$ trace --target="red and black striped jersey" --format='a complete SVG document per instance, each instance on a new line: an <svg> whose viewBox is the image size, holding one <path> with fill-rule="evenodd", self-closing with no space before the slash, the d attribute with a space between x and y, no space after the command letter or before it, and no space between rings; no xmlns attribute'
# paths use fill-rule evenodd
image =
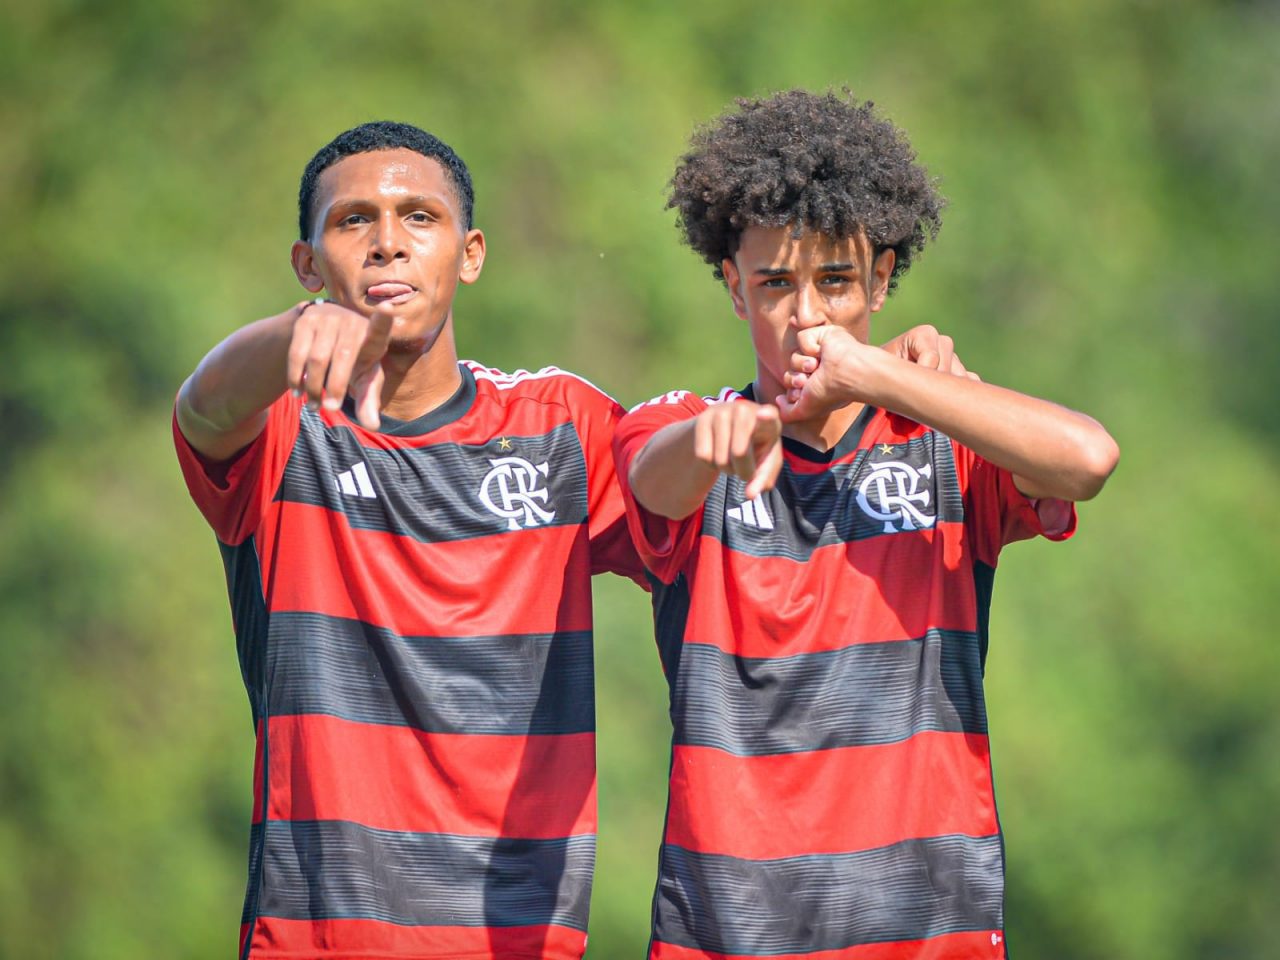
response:
<svg viewBox="0 0 1280 960"><path fill-rule="evenodd" d="M1061 540L1074 530L1074 509L1055 500L1037 507L1015 489L1011 476L940 433L900 416L868 407L828 454L784 438L784 467L774 489L748 502L743 481L722 475L698 512L677 523L638 507L626 483L628 465L656 430L741 395L726 389L714 400L676 391L634 409L619 425L614 442L630 527L652 576L658 645L669 684L674 731L667 816L653 914L650 960L774 958L830 960L1003 957L1003 851L993 792L983 688L988 602L998 554L1004 543L1040 534ZM1047 532L1040 514L1062 522Z"/></svg>
<svg viewBox="0 0 1280 960"><path fill-rule="evenodd" d="M622 408L587 382L554 368L508 375L466 361L456 395L422 418L367 431L345 412L311 411L289 394L272 404L264 432L229 464L206 463L173 426L178 455L191 495L217 535L225 564L239 658L257 732L249 878L241 931L242 958L579 958L584 953L596 832L591 574L607 570L643 580L643 571L627 533L609 444Z"/></svg>

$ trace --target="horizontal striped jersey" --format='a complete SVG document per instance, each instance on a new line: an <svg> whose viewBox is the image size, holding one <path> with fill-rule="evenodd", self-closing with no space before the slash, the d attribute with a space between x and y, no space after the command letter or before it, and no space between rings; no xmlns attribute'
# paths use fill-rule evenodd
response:
<svg viewBox="0 0 1280 960"><path fill-rule="evenodd" d="M775 489L747 502L742 481L722 475L700 510L679 523L648 513L634 502L626 482L628 465L657 429L702 412L708 402L679 390L635 409L619 425L614 441L632 533L651 572L658 644L669 685L674 729L667 816L653 914L650 960L773 958L835 960L1003 957L1003 852L994 801L982 683L988 603L997 556L1003 543L1047 532L1034 505L1016 490L1009 475L938 432L897 415L867 407L837 446L826 454L784 438L784 466ZM1056 539L1072 533L1075 512L1057 501L1045 501L1042 512L1060 514ZM741 395L728 389L712 402L731 402Z"/></svg>
<svg viewBox="0 0 1280 960"><path fill-rule="evenodd" d="M584 954L596 832L591 573L607 571L644 578L624 521L609 443L622 408L589 383L555 369L509 375L464 362L461 386L450 401L421 418L367 431L345 412L311 411L289 394L270 407L265 432L229 464L206 463L173 426L178 455L191 495L217 535L225 565L239 657L257 733L249 876L241 933L241 958L578 958Z"/></svg>

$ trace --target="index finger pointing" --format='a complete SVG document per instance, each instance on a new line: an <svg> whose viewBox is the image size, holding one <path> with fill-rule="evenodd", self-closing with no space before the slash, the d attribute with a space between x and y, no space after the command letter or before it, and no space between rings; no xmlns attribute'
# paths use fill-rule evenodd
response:
<svg viewBox="0 0 1280 960"><path fill-rule="evenodd" d="M375 344L381 347L383 353L389 343L396 318L394 313L389 309L380 308L373 313L369 320L369 328L365 343Z"/></svg>
<svg viewBox="0 0 1280 960"><path fill-rule="evenodd" d="M362 373L371 365L380 360L387 351L396 317L390 310L379 308L368 318L364 333L364 338L354 363L354 368L357 373Z"/></svg>

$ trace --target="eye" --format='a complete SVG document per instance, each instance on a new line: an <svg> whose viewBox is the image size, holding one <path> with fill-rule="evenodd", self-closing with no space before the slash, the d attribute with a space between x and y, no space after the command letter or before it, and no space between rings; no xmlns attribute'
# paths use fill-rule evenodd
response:
<svg viewBox="0 0 1280 960"><path fill-rule="evenodd" d="M411 222L420 224L433 222L431 215L424 211L414 211L405 218Z"/></svg>
<svg viewBox="0 0 1280 960"><path fill-rule="evenodd" d="M352 226L368 222L368 218L361 214L350 214L342 218L338 222L338 226L343 227Z"/></svg>
<svg viewBox="0 0 1280 960"><path fill-rule="evenodd" d="M782 288L790 285L790 280L786 277L769 277L760 285L764 287Z"/></svg>

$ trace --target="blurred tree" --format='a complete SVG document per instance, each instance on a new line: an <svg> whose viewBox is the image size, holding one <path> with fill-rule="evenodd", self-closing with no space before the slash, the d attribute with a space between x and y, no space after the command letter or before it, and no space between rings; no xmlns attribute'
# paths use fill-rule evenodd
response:
<svg viewBox="0 0 1280 960"><path fill-rule="evenodd" d="M1020 957L1196 960L1278 956L1280 867L1276 617L1279 430L1270 394L1279 359L1275 160L1280 151L1280 19L1273 4L1201 0L847 5L801 17L760 0L679 5L478 2L362 8L331 1L203 4L49 0L0 11L0 212L6 215L0 273L0 412L8 441L0 452L0 876L0 958L226 957L234 948L245 871L252 741L214 543L183 492L168 438L171 396L204 351L229 330L299 296L287 264L298 173L314 149L344 127L384 116L440 132L472 164L490 255L485 274L457 309L462 353L508 369L555 363L588 375L628 404L674 386L713 389L751 376L750 347L708 269L677 244L662 188L690 130L739 95L847 84L905 127L952 202L942 234L880 318L883 335L928 320L954 334L967 361L989 379L1068 401L1100 416L1121 440L1125 461L1103 498L1085 508L1078 544L1010 550L997 586L989 685L1000 804L1008 836L1010 941ZM601 841L590 955L605 959L643 954L663 805L669 728L644 598L621 583L599 584Z"/></svg>

